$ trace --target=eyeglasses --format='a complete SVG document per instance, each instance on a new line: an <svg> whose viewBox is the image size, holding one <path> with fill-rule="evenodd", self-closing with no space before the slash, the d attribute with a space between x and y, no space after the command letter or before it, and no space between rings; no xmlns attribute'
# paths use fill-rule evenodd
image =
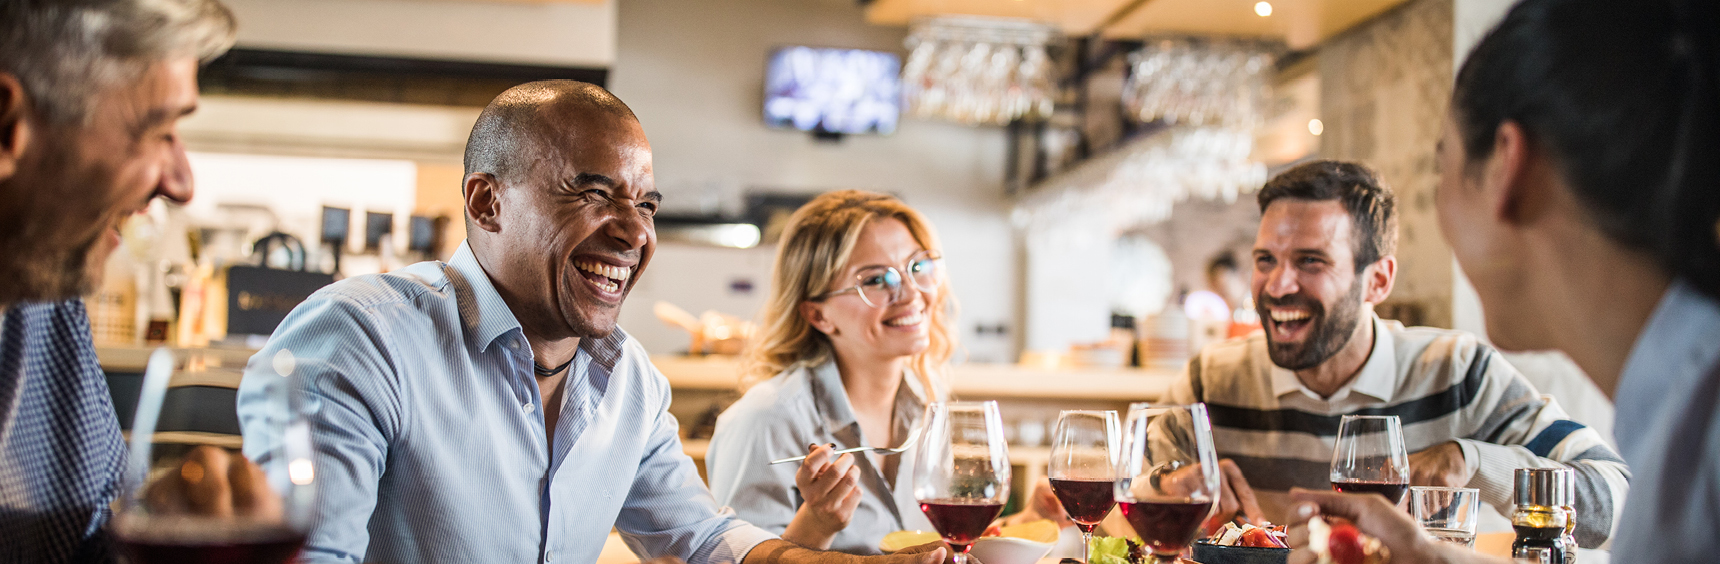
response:
<svg viewBox="0 0 1720 564"><path fill-rule="evenodd" d="M863 269L855 276L855 285L832 291L813 298L813 301L819 301L848 292L856 292L864 302L872 307L883 307L900 301L903 296L904 279L921 292L928 293L936 291L942 278L943 258L926 250L914 255L899 269L895 267L871 267Z"/></svg>

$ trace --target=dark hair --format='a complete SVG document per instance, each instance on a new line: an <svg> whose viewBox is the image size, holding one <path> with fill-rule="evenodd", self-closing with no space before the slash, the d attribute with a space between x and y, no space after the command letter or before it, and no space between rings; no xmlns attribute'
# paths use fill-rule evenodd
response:
<svg viewBox="0 0 1720 564"><path fill-rule="evenodd" d="M1256 197L1263 214L1271 203L1280 199L1319 201L1340 201L1353 221L1355 269L1358 273L1382 258L1394 254L1397 240L1397 219L1395 211L1395 198L1391 190L1383 185L1374 171L1362 164L1335 160L1317 160L1297 166L1281 173L1267 182Z"/></svg>
<svg viewBox="0 0 1720 564"><path fill-rule="evenodd" d="M1233 271L1239 271L1239 266L1231 251L1225 251L1216 255L1209 260L1206 267L1206 273L1209 277L1216 271L1223 269L1227 269Z"/></svg>
<svg viewBox="0 0 1720 564"><path fill-rule="evenodd" d="M1665 269L1712 296L1720 297L1720 116L1720 4L1712 0L1525 0L1514 7L1500 24L1482 39L1456 75L1452 108L1467 160L1473 163L1492 153L1497 128L1507 120L1520 124L1533 146L1544 147L1598 228L1611 240L1652 255Z"/></svg>

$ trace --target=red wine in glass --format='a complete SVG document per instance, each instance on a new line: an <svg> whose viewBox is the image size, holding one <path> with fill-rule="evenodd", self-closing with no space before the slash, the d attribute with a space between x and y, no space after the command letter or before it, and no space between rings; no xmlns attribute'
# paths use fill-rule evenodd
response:
<svg viewBox="0 0 1720 564"><path fill-rule="evenodd" d="M968 564L968 548L980 537L1002 510L1010 491L1011 466L1002 430L1002 420L996 401L982 402L933 402L928 405L923 420L924 430L916 447L918 456L913 469L914 496L933 526L955 551L952 557L954 564Z"/></svg>
<svg viewBox="0 0 1720 564"><path fill-rule="evenodd" d="M1189 547L1200 533L1201 525L1211 511L1212 501L1137 501L1120 503L1121 512L1150 550L1157 555L1172 555L1181 553Z"/></svg>
<svg viewBox="0 0 1720 564"><path fill-rule="evenodd" d="M1051 488L1072 520L1085 531L1091 531L1116 504L1114 493L1115 480L1091 480L1057 479L1050 479Z"/></svg>
<svg viewBox="0 0 1720 564"><path fill-rule="evenodd" d="M304 534L280 525L234 525L227 523L194 523L169 521L149 523L115 530L112 537L130 564L284 564L297 556L306 539Z"/></svg>
<svg viewBox="0 0 1720 564"><path fill-rule="evenodd" d="M1408 488L1408 483L1397 483L1356 480L1334 481L1331 484L1332 489L1341 493L1374 493L1382 495L1394 504L1400 503Z"/></svg>
<svg viewBox="0 0 1720 564"><path fill-rule="evenodd" d="M1345 415L1341 419L1335 444L1329 480L1333 490L1344 493L1376 493L1384 496L1394 504L1400 503L1408 489L1409 471L1407 449L1402 435L1400 418L1396 416Z"/></svg>
<svg viewBox="0 0 1720 564"><path fill-rule="evenodd" d="M1094 528L1116 504L1115 490L1116 464L1120 449L1118 412L1109 410L1062 410L1053 432L1048 472L1051 488L1066 512L1081 531L1083 540L1082 562L1088 559Z"/></svg>
<svg viewBox="0 0 1720 564"><path fill-rule="evenodd" d="M1165 405L1137 403L1131 405L1124 426L1121 454L1117 468L1114 494L1122 514L1150 550L1154 561L1160 564L1172 564L1197 538L1220 493L1221 478L1205 404Z"/></svg>
<svg viewBox="0 0 1720 564"><path fill-rule="evenodd" d="M990 524L1001 512L1004 504L987 501L978 501L963 499L935 499L920 502L920 507L943 538L959 551L966 551L967 547L981 537Z"/></svg>

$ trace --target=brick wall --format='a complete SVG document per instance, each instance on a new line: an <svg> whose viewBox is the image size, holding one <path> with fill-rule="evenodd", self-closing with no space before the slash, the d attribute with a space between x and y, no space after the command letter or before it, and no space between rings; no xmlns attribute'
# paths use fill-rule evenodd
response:
<svg viewBox="0 0 1720 564"><path fill-rule="evenodd" d="M1453 71L1453 0L1415 0L1328 41L1319 51L1321 82L1321 117L1326 127L1321 139L1321 157L1364 161L1376 169L1397 194L1400 223L1398 252L1399 272L1393 294L1380 309L1381 316L1400 318L1408 324L1450 327L1453 275L1450 252L1440 236L1433 200L1438 178L1435 147L1440 137L1450 94Z"/></svg>

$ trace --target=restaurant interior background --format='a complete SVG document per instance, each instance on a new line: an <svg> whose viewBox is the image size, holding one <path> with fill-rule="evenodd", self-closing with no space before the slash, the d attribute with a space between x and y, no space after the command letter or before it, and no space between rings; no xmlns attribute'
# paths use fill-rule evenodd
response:
<svg viewBox="0 0 1720 564"><path fill-rule="evenodd" d="M146 345L171 344L186 369L175 386L211 389L203 401L231 404L231 387L274 310L330 280L451 256L461 239L461 158L466 135L485 101L510 85L540 78L574 78L606 85L637 113L653 146L657 188L665 194L658 252L624 307L620 324L652 353L672 383L689 453L700 454L712 414L735 396L734 358L685 352L731 352L768 291L774 221L814 193L847 188L894 193L929 217L941 235L961 319L955 391L966 398L1004 399L1017 459L1029 478L1043 471L1043 436L1058 410L1154 399L1214 328L1179 299L1207 288L1206 263L1226 251L1246 267L1259 215L1251 195L1273 171L1315 156L1362 160L1377 168L1398 195L1401 217L1398 284L1380 314L1417 324L1483 331L1479 306L1440 238L1431 201L1437 178L1434 156L1456 60L1510 4L1502 0L225 0L240 19L238 47L204 71L201 109L182 126L198 182L196 200L181 210L158 206L133 225L90 309L122 421L129 422ZM906 102L884 132L805 131L766 120L767 68L779 50L793 45L890 53ZM1582 421L1610 436L1611 404L1560 355L1514 355L1511 359ZM211 421L204 432L237 434L236 422ZM1132 316L1136 332L1113 326Z"/></svg>

